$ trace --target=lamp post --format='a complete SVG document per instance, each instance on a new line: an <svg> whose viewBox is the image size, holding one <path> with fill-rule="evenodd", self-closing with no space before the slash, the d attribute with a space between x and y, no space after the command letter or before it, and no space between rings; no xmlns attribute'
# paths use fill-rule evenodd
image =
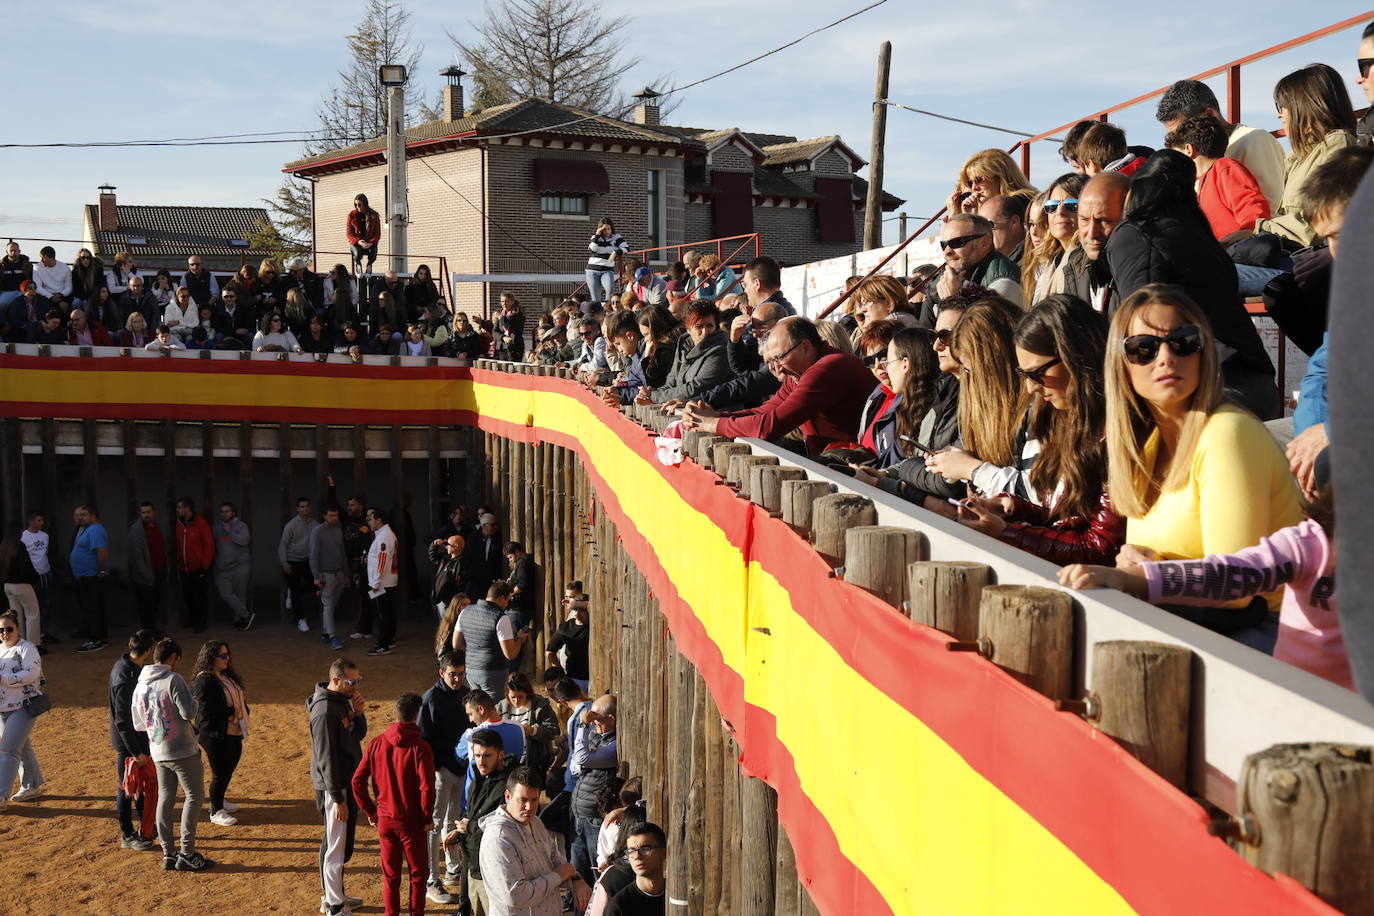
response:
<svg viewBox="0 0 1374 916"><path fill-rule="evenodd" d="M407 78L405 65L382 65L379 69L379 80L388 92L387 137L388 184L386 216L388 231L388 243L392 270L406 272L408 207L406 175L404 126L405 106L404 88Z"/></svg>

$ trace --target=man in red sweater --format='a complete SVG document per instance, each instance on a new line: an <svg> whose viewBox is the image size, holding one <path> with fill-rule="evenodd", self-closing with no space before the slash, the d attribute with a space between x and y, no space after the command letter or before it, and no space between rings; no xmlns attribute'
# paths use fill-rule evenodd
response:
<svg viewBox="0 0 1374 916"><path fill-rule="evenodd" d="M422 704L421 696L404 692L395 702L395 722L366 748L363 759L352 777L353 792L359 806L378 830L386 916L398 916L401 863L403 855L410 872L410 916L424 916L428 875L427 830L432 829L435 799L433 751L421 735L415 721Z"/></svg>
<svg viewBox="0 0 1374 916"><path fill-rule="evenodd" d="M207 625L207 590L209 570L214 558L215 542L209 524L202 515L197 514L192 497L186 496L178 500L176 510L177 565L181 586L183 601L187 611L188 623L193 633L203 633Z"/></svg>
<svg viewBox="0 0 1374 916"><path fill-rule="evenodd" d="M769 335L763 353L767 367L783 380L780 390L767 401L754 409L720 413L702 401L690 402L684 410L685 427L732 437L753 437L776 440L799 428L805 437L807 452L813 456L833 447L856 447L863 405L877 383L861 360L825 344L813 322L801 317L788 317L779 322Z"/></svg>

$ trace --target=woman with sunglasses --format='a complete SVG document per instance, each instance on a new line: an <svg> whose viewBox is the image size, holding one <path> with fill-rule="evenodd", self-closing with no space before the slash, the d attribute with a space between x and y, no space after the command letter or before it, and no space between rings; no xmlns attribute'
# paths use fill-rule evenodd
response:
<svg viewBox="0 0 1374 916"><path fill-rule="evenodd" d="M857 326L850 337L858 353L860 336L868 323L879 321L893 321L900 327L933 327L934 316L927 305L919 316L907 298L907 289L899 280L889 275L877 275L863 282L850 297L858 302L855 315Z"/></svg>
<svg viewBox="0 0 1374 916"><path fill-rule="evenodd" d="M904 458L897 435L897 409L902 400L901 395L894 387L888 372L888 353L890 341L902 327L894 321L883 319L865 323L856 341L856 353L873 374L878 383L865 403L860 416L857 441L862 451L856 453L869 460L872 467L885 468L895 464Z"/></svg>
<svg viewBox="0 0 1374 916"><path fill-rule="evenodd" d="M1107 321L1080 298L1057 293L1046 298L1019 321L1014 338L1017 372L1031 401L1028 414L1028 437L1038 441L1040 450L1028 478L1038 503L1004 494L965 500L956 516L960 523L1056 563L1112 563L1122 545L1126 522L1112 511L1105 494L1107 469L1104 439L1105 407L1103 369Z"/></svg>
<svg viewBox="0 0 1374 916"><path fill-rule="evenodd" d="M300 353L305 352L288 326L281 312L273 311L263 317L260 327L252 342L252 349L256 352L279 352Z"/></svg>
<svg viewBox="0 0 1374 916"><path fill-rule="evenodd" d="M1109 329L1106 365L1108 488L1114 510L1127 518L1126 544L1117 561L1120 566L1149 560L1192 559L1237 552L1279 529L1299 524L1303 517L1297 488L1276 441L1253 415L1226 401L1221 385L1216 341L1203 311L1176 287L1152 284L1131 295L1114 315ZM1281 588L1252 599L1240 599L1218 608L1164 607L1201 625L1269 653L1274 647ZM1060 576L1066 581L1082 573L1082 567L1070 567Z"/></svg>
<svg viewBox="0 0 1374 916"><path fill-rule="evenodd" d="M1220 365L1228 397L1265 420L1279 416L1282 407L1274 378L1274 367L1246 309L1238 288L1236 266L1216 239L1193 191L1197 172L1189 157L1173 150L1159 150L1135 173L1121 223L1111 232L1103 250L1116 291L1123 299L1150 283L1176 283L1191 301L1201 307L1218 342L1231 353Z"/></svg>
<svg viewBox="0 0 1374 916"><path fill-rule="evenodd" d="M1047 296L1065 291L1064 269L1070 255L1078 246L1077 206L1086 178L1076 173L1068 173L1057 178L1046 195L1041 208L1044 219L1044 234L1032 245L1028 243L1021 273L1025 301L1033 306Z"/></svg>
<svg viewBox="0 0 1374 916"><path fill-rule="evenodd" d="M1039 451L1039 441L1029 433L1020 382L1015 372L1014 330L1022 312L1005 299L995 298L981 301L968 308L954 329L949 343L961 369L958 416L961 444L925 456L925 466L951 483L967 483L978 493L989 496L1006 493L1038 502L1038 493L1030 483L1030 473ZM953 518L953 508L947 504L935 508Z"/></svg>
<svg viewBox="0 0 1374 916"><path fill-rule="evenodd" d="M24 801L39 797L43 786L43 778L30 738L36 716L31 710L43 693L42 666L38 651L32 643L20 637L18 615L13 609L0 612L0 811L12 800ZM11 790L23 764L21 791L11 796Z"/></svg>
<svg viewBox="0 0 1374 916"><path fill-rule="evenodd" d="M202 646L196 661L196 676L190 689L196 704L196 723L199 743L204 750L212 770L209 794L212 823L222 826L233 826L238 822L234 815L239 806L225 801L225 793L241 757L243 741L248 734L249 710L245 697L243 681L231 664L231 653L227 642L209 641Z"/></svg>
<svg viewBox="0 0 1374 916"><path fill-rule="evenodd" d="M956 186L946 204L947 214L974 213L987 200L1000 195L1023 195L1027 197L1035 196L1036 190L1029 182L1020 168L1005 151L993 147L976 153L964 164L956 181Z"/></svg>

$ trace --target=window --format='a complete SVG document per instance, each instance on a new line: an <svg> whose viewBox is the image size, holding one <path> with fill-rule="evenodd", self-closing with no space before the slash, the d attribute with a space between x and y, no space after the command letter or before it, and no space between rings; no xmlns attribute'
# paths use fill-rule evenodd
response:
<svg viewBox="0 0 1374 916"><path fill-rule="evenodd" d="M648 230L645 243L645 248L656 248L663 245L663 227L664 215L662 177L660 170L646 170L647 224ZM654 260L662 260L661 256Z"/></svg>
<svg viewBox="0 0 1374 916"><path fill-rule="evenodd" d="M541 198L541 213L551 215L565 215L584 216L588 214L587 196L582 194L542 193Z"/></svg>

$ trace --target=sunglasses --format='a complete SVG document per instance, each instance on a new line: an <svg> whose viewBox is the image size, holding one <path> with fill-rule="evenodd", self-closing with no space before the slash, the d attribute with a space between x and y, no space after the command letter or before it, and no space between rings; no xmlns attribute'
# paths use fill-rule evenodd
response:
<svg viewBox="0 0 1374 916"><path fill-rule="evenodd" d="M942 251L952 249L957 250L977 239L982 238L984 234L972 234L958 237L948 240L940 240L939 244Z"/></svg>
<svg viewBox="0 0 1374 916"><path fill-rule="evenodd" d="M1077 212L1079 202L1077 198L1070 198L1061 200L1051 199L1044 202L1042 209L1045 214L1053 214L1062 206L1066 212L1073 213Z"/></svg>
<svg viewBox="0 0 1374 916"><path fill-rule="evenodd" d="M1166 344L1176 357L1187 357L1197 354L1202 348L1203 342L1200 328L1195 325L1186 325L1175 329L1165 336L1145 334L1129 336L1123 340L1123 352L1127 361L1135 365L1147 365L1156 358L1162 345Z"/></svg>
<svg viewBox="0 0 1374 916"><path fill-rule="evenodd" d="M863 362L866 367L871 368L881 363L886 363L885 356L885 351L879 351L879 352L863 357Z"/></svg>
<svg viewBox="0 0 1374 916"><path fill-rule="evenodd" d="M944 329L932 331L932 335L935 341L944 346L948 346L952 338L952 329Z"/></svg>
<svg viewBox="0 0 1374 916"><path fill-rule="evenodd" d="M364 681L364 677L360 676L355 679L340 679L341 683L345 684L351 687L356 686Z"/></svg>
<svg viewBox="0 0 1374 916"><path fill-rule="evenodd" d="M10 633L17 632L17 627L11 626L6 626L4 627L0 627L0 633Z"/></svg>
<svg viewBox="0 0 1374 916"><path fill-rule="evenodd" d="M231 654L227 653L220 653L215 656L215 658L220 659L229 659Z"/></svg>
<svg viewBox="0 0 1374 916"><path fill-rule="evenodd" d="M1371 66L1374 66L1374 58L1359 58L1357 62L1360 78L1368 78L1369 73Z"/></svg>
<svg viewBox="0 0 1374 916"><path fill-rule="evenodd" d="M1060 358L1056 356L1047 362L1034 369L1028 370L1017 367L1015 369L1016 374L1024 380L1030 381L1037 385L1043 385L1045 373L1050 369L1057 365L1061 362Z"/></svg>

